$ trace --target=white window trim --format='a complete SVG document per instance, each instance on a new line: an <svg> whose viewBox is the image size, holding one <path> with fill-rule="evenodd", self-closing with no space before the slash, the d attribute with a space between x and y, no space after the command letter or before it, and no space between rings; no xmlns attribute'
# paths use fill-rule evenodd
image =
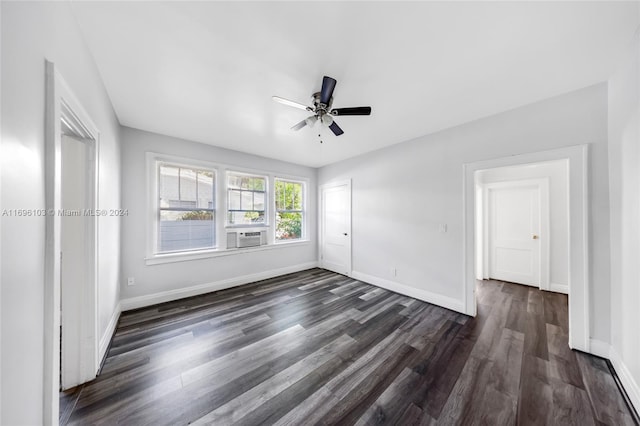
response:
<svg viewBox="0 0 640 426"><path fill-rule="evenodd" d="M311 244L308 231L307 207L309 179L305 177L275 173L263 170L246 168L166 154L146 152L147 192L147 209L145 216L147 222L146 249L145 265L154 265L243 254ZM157 220L157 212L159 207L158 192L158 181L156 173L156 162L164 162L189 168L200 167L215 171L216 177L216 248L165 253L156 253L158 233ZM266 223L261 225L227 225L228 208L227 195L227 173L236 173L263 176L267 179L267 198L265 206ZM286 180L303 184L303 223L302 238L295 240L275 241L275 179ZM228 249L222 246L225 242L227 230L257 228L267 230L267 244L259 247L238 249L236 248Z"/></svg>
<svg viewBox="0 0 640 426"><path fill-rule="evenodd" d="M272 206L273 214L273 231L272 233L273 243L279 245L284 245L302 241L309 241L308 236L307 222L308 222L307 204L308 194L308 179L286 176L276 175L273 178L273 202ZM275 235L276 230L275 221L277 214L275 199L275 181L278 180L294 183L298 183L302 184L302 193L303 197L302 202L302 212L303 220L301 232L302 231L301 238L293 240L276 240Z"/></svg>

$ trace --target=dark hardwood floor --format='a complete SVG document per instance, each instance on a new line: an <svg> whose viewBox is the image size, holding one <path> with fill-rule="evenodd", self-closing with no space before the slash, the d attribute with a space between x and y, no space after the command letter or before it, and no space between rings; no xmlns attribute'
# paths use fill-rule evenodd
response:
<svg viewBox="0 0 640 426"><path fill-rule="evenodd" d="M256 424L347 424L530 425L633 425L633 420L603 360L567 348L567 297L519 285L493 281L478 282L478 317L471 318L327 271L314 269L223 291L123 313L100 377L64 397L64 424L178 425L185 424L251 425Z"/></svg>

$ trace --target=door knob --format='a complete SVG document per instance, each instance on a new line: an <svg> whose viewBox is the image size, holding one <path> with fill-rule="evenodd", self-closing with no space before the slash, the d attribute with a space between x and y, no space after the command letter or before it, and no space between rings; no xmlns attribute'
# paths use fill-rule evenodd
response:
<svg viewBox="0 0 640 426"><path fill-rule="evenodd" d="M534 240L539 238L538 235L533 235L533 237L532 237Z"/></svg>
<svg viewBox="0 0 640 426"><path fill-rule="evenodd" d="M349 234L345 233L342 235L346 236Z"/></svg>

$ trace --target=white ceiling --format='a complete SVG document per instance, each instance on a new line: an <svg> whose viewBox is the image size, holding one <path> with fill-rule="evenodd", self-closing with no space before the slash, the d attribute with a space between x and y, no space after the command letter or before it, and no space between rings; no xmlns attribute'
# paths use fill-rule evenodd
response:
<svg viewBox="0 0 640 426"><path fill-rule="evenodd" d="M606 80L631 40L638 23L638 3L458 2L256 2L73 2L73 10L101 74L119 120L123 125L314 167L321 166ZM323 74L338 80L334 96L334 107L370 105L373 109L371 117L337 117L345 134L336 138L327 128L321 130L323 144L319 144L318 127L293 131L289 128L309 114L271 101L272 94L309 104L311 94L319 90Z"/></svg>

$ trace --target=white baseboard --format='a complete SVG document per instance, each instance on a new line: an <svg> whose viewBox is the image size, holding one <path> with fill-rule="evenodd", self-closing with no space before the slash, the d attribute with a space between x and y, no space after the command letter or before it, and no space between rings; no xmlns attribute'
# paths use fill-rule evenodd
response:
<svg viewBox="0 0 640 426"><path fill-rule="evenodd" d="M602 341L594 339L590 339L589 345L590 343L589 353L590 353L599 357L609 359L610 355L611 347L609 343Z"/></svg>
<svg viewBox="0 0 640 426"><path fill-rule="evenodd" d="M113 335L114 335L115 331L121 312L121 303L118 303L112 315L106 330L102 336L100 340L99 346L98 363L101 364L105 356Z"/></svg>
<svg viewBox="0 0 640 426"><path fill-rule="evenodd" d="M590 353L597 356L610 360L619 378L621 383L636 411L636 412L640 412L640 387L634 378L618 353L611 345L605 342L594 339L590 339Z"/></svg>
<svg viewBox="0 0 640 426"><path fill-rule="evenodd" d="M615 349L611 346L610 353L610 360L628 396L636 411L636 412L640 412L640 387L621 358Z"/></svg>
<svg viewBox="0 0 640 426"><path fill-rule="evenodd" d="M391 291L433 304L458 312L464 313L464 305L463 301L459 300L420 289L395 282L356 271L352 271L351 276L353 278Z"/></svg>
<svg viewBox="0 0 640 426"><path fill-rule="evenodd" d="M553 283L549 283L549 290L553 292L556 292L565 294L569 294L569 290L568 285L562 284Z"/></svg>
<svg viewBox="0 0 640 426"><path fill-rule="evenodd" d="M318 262L314 261L282 268L246 275L184 288L165 291L147 295L134 297L121 300L122 311L126 311L139 308L198 295L242 285L291 273L313 268L318 266Z"/></svg>

